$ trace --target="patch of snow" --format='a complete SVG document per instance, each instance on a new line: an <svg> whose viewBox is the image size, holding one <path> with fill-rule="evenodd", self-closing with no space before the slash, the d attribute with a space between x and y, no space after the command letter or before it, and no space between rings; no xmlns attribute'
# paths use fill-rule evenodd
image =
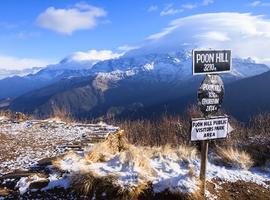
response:
<svg viewBox="0 0 270 200"><path fill-rule="evenodd" d="M176 63L180 63L181 62L180 59L176 58L174 58L174 62Z"/></svg>
<svg viewBox="0 0 270 200"><path fill-rule="evenodd" d="M205 197L209 200L216 200L218 197L212 194L207 190L205 192Z"/></svg>
<svg viewBox="0 0 270 200"><path fill-rule="evenodd" d="M16 187L17 188L18 188L21 195L22 195L26 192L27 192L28 189L31 184L31 183L41 181L46 179L44 178L42 178L36 175L34 175L30 177L23 177L17 182Z"/></svg>
<svg viewBox="0 0 270 200"><path fill-rule="evenodd" d="M146 63L143 67L145 70L150 71L154 69L154 62L150 63Z"/></svg>
<svg viewBox="0 0 270 200"><path fill-rule="evenodd" d="M76 172L82 170L82 168L80 167L86 166L86 162L80 157L76 154L69 154L69 155L64 157L60 162L61 169L69 172Z"/></svg>
<svg viewBox="0 0 270 200"><path fill-rule="evenodd" d="M251 168L250 170L243 170L231 168L227 168L223 166L218 166L208 162L207 171L207 179L212 180L210 179L219 178L225 181L231 182L235 182L239 180L241 180L247 182L252 182L262 186L266 188L270 188L270 186L265 183L265 181L270 181L270 177L269 174L262 173L262 172L255 168Z"/></svg>
<svg viewBox="0 0 270 200"><path fill-rule="evenodd" d="M49 179L50 182L49 183L46 187L41 190L43 191L50 190L56 188L62 188L67 189L70 185L70 180L68 176L60 176L57 174L50 174Z"/></svg>
<svg viewBox="0 0 270 200"><path fill-rule="evenodd" d="M157 172L157 176L153 177L154 191L157 192L161 192L169 188L170 191L175 192L179 191L185 193L191 193L195 191L198 187L197 186L197 181L193 178L191 178L188 174L189 172L188 165L180 160L175 160L168 157L161 157L163 156L152 159L151 160L151 165Z"/></svg>
<svg viewBox="0 0 270 200"><path fill-rule="evenodd" d="M168 189L172 192L190 193L195 192L198 188L199 181L198 181L200 165L200 160L196 159L192 160L188 163L169 156L164 156L160 155L150 159L150 166L155 173L151 175L144 172L142 168L122 162L118 153L116 155L106 162L90 163L82 162L79 157L68 159L61 164L60 168L64 169L72 174L72 171L77 172L81 170L85 172L89 171L101 176L113 175L117 177L118 184L126 188L130 188L133 186L137 186L143 181L152 181L154 192L161 192ZM207 172L207 178L209 181L213 179L219 178L224 181L233 182L240 180L247 182L253 182L267 188L270 188L264 181L270 181L270 175L253 168L251 171L221 167L211 163L208 163ZM190 166L195 168L196 176L189 176ZM209 193L209 199L215 199L217 198Z"/></svg>

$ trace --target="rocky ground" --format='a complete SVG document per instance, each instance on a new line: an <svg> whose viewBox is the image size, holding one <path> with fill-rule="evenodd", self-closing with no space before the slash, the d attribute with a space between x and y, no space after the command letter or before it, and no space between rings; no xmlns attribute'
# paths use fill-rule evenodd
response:
<svg viewBox="0 0 270 200"><path fill-rule="evenodd" d="M25 170L34 165L40 160L44 158L51 158L62 154L68 150L73 149L79 151L86 146L103 139L109 134L115 132L118 128L101 123L95 124L67 123L57 119L39 120L14 121L4 117L0 117L0 175L10 172L17 169L21 170Z"/></svg>

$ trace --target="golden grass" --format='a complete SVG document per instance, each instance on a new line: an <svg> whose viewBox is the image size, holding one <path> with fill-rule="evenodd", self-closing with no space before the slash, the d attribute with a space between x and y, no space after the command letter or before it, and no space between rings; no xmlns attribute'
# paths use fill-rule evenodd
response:
<svg viewBox="0 0 270 200"><path fill-rule="evenodd" d="M138 186L130 188L128 192L129 199L139 199L137 198L143 195L149 191L151 191L152 187L152 184L151 183L146 181L142 181Z"/></svg>
<svg viewBox="0 0 270 200"><path fill-rule="evenodd" d="M146 148L145 151L147 155L151 157L164 156L170 157L171 159L178 160L182 160L186 162L196 159L197 155L197 151L195 147L184 145L179 145L175 147L174 147L169 144L164 145L166 146L158 147Z"/></svg>
<svg viewBox="0 0 270 200"><path fill-rule="evenodd" d="M30 116L27 115L21 112L13 112L9 110L0 110L0 116L3 117L4 117L9 120L13 120L18 122L22 122L27 120L30 119Z"/></svg>
<svg viewBox="0 0 270 200"><path fill-rule="evenodd" d="M13 112L9 111L0 110L0 116L5 117L8 119L11 119L12 117L12 113Z"/></svg>
<svg viewBox="0 0 270 200"><path fill-rule="evenodd" d="M162 147L148 147L136 146L129 144L125 136L124 131L121 130L114 134L111 134L104 142L96 144L90 150L85 156L85 160L89 163L101 162L105 162L112 158L114 155L119 154L119 158L121 162L129 166L133 166L139 169L141 173L141 177L150 176L156 176L157 172L152 168L150 161L151 158L165 156L175 160L182 160L188 163L192 160L196 158L197 154L197 150L193 147L182 145L175 147L170 146L172 145L166 145ZM196 173L189 173L194 175Z"/></svg>
<svg viewBox="0 0 270 200"><path fill-rule="evenodd" d="M119 131L113 134L110 134L104 142L95 144L89 151L86 155L85 157L86 161L90 163L95 162L104 162L108 160L114 155L118 153L127 149L129 145L124 135L124 131L122 130Z"/></svg>
<svg viewBox="0 0 270 200"><path fill-rule="evenodd" d="M121 162L126 165L136 167L134 168L140 169L140 177L157 176L157 172L153 168L151 165L151 158L158 157L168 157L175 160L181 160L188 163L192 160L196 158L197 154L197 150L193 147L184 145L180 145L176 147L172 147L171 145L166 145L162 147L150 147L136 146L129 144L125 136L124 131L120 131L116 133L109 136L104 142L96 144L90 150L85 156L85 160L89 163L101 162L105 162L107 161L117 154L119 154L119 158ZM195 172L192 171L192 167L190 167L190 176L195 176Z"/></svg>
<svg viewBox="0 0 270 200"><path fill-rule="evenodd" d="M58 119L62 121L67 123L71 123L75 121L72 117L71 112L66 108L62 108L55 106L52 107L52 112L50 117L48 118Z"/></svg>
<svg viewBox="0 0 270 200"><path fill-rule="evenodd" d="M150 162L150 158L146 155L143 153L145 152L143 147L138 147L131 145L130 145L128 150L124 151L120 153L120 158L121 162L126 164L130 166L133 166L140 169L142 175L146 175L156 176L157 174L157 173L151 166ZM143 177L145 176L141 176Z"/></svg>
<svg viewBox="0 0 270 200"><path fill-rule="evenodd" d="M117 178L116 177L111 175L105 176L99 176L99 175L92 172L89 172L85 173L78 173L73 175L71 179L72 181L72 185L73 190L79 194L84 196L88 199L92 199L94 197L97 199L130 199L130 200L134 199L134 200L148 191L152 189L152 187L151 183L142 181L136 186L132 186L124 188L120 186L117 182Z"/></svg>
<svg viewBox="0 0 270 200"><path fill-rule="evenodd" d="M97 174L92 173L94 172L88 172L86 173L80 173L74 174L71 180L72 180L72 187L76 192L80 194L85 195L91 199L95 194L98 190L102 190L107 193L112 193L116 191L121 190L119 186L117 186L115 177L111 176L100 176Z"/></svg>
<svg viewBox="0 0 270 200"><path fill-rule="evenodd" d="M239 150L235 148L229 147L230 148L225 148L217 147L216 153L217 153L218 158L215 159L215 162L222 164L226 166L235 167L241 169L248 169L253 166L254 163L250 155L244 151Z"/></svg>
<svg viewBox="0 0 270 200"><path fill-rule="evenodd" d="M146 196L153 195L153 189L150 181L152 177L158 176L158 172L151 165L151 159L158 157L168 158L176 161L180 160L187 162L189 171L188 176L193 179L196 175L194 167L190 161L196 158L197 152L195 148L193 147L183 145L175 147L168 145L161 147L151 147L135 146L127 142L123 130L111 135L102 143L95 144L80 162L85 162L87 167L87 163L105 162L117 155L122 165L136 168L138 172L138 182L136 185L126 186L121 186L117 181L118 173L110 174L106 176L94 173L93 171L86 167L82 167L77 173L72 176L72 188L81 195L83 195L90 199L94 197L97 199L137 199ZM66 158L71 158L75 156L75 161L78 157L77 154L70 152L67 155L53 161L53 165L61 170L61 162ZM107 197L103 197L105 193Z"/></svg>

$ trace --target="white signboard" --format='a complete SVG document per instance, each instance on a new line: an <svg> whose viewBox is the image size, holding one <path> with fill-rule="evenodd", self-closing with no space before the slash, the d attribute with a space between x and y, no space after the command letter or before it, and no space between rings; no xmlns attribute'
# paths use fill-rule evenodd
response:
<svg viewBox="0 0 270 200"><path fill-rule="evenodd" d="M192 119L191 137L191 141L208 140L222 138L226 138L228 131L228 117L221 116L219 117L212 118L206 119Z"/></svg>

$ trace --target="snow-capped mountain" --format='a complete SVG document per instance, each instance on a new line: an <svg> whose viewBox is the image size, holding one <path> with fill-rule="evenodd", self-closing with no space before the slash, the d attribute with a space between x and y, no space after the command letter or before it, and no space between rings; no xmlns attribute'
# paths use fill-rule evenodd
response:
<svg viewBox="0 0 270 200"><path fill-rule="evenodd" d="M152 53L144 55L137 55L131 56L129 54L118 59L109 60L95 64L91 69L91 74L99 74L99 80L101 75L104 80L109 79L112 81L118 81L128 76L130 77L139 74L141 75L137 78L143 79L146 78L152 78L148 81L171 82L186 81L192 78L192 63L191 50L187 49L182 50L174 52L166 53ZM231 81L249 77L261 74L268 71L270 68L266 65L257 63L250 58L246 59L237 58L233 58L233 62L232 71L230 74L222 75L227 81ZM152 75L149 77L149 73Z"/></svg>
<svg viewBox="0 0 270 200"><path fill-rule="evenodd" d="M258 75L270 70L270 67L266 65L257 63L251 58L243 59L239 58L235 58L233 59L232 74L239 77L240 78L245 78Z"/></svg>
<svg viewBox="0 0 270 200"><path fill-rule="evenodd" d="M17 76L25 76L29 74L34 74L41 70L43 68L39 67L35 67L31 68L28 68L20 70L21 69L15 70L17 69L0 69L0 80L8 77Z"/></svg>
<svg viewBox="0 0 270 200"><path fill-rule="evenodd" d="M63 79L69 79L75 77L87 76L91 74L88 68L89 63L85 64L83 68L81 63L62 63L58 63L60 64L50 65L34 74L29 74L25 76L14 76L5 78L0 81L0 98L16 97L33 90L39 89L46 86L57 82Z"/></svg>
<svg viewBox="0 0 270 200"><path fill-rule="evenodd" d="M52 78L53 82L46 86L38 90L27 93L15 99L11 104L10 108L13 110L50 115L54 106L66 108L79 117L96 117L118 113L128 112L126 110L135 110L155 105L163 105L164 102L170 102L171 99L180 99L195 92L203 76L192 76L191 51L183 48L183 50L166 53L154 53L132 56L128 55L115 59L101 61L95 64L85 62L63 61L56 65L50 66L42 70L33 77L39 79ZM258 64L250 59L239 59L233 59L233 70L231 74L223 75L225 84L227 84L238 80L263 73L269 70L269 67L263 64Z"/></svg>
<svg viewBox="0 0 270 200"><path fill-rule="evenodd" d="M190 48L184 48L184 49L167 53L133 54L129 53L116 59L112 59L98 62L95 60L79 60L73 57L67 57L57 64L50 65L36 73L21 77L16 76L0 80L0 87L1 91L0 98L15 97L35 89L38 89L57 82L64 79L70 79L76 77L80 77L91 76L96 77L94 82L97 87L102 85L101 90L110 86L104 86L104 84L115 83L127 78L132 79L133 77L139 80L149 81L149 82L178 84L181 82L192 79L191 50ZM237 58L233 60L233 69L231 75L224 75L225 79L231 81L248 77L260 74L269 70L269 67L263 64L258 64L253 61L254 60ZM11 87L7 87L8 84Z"/></svg>

